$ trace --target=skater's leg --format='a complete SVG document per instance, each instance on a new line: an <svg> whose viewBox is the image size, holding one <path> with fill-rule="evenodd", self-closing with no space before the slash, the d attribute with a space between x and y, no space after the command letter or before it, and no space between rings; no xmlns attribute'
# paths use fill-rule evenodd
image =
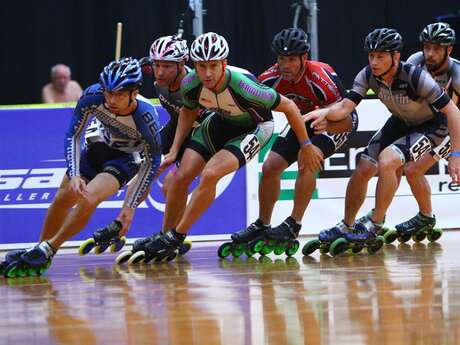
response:
<svg viewBox="0 0 460 345"><path fill-rule="evenodd" d="M69 180L66 174L65 175L54 199L47 211L42 229L40 236L40 242L47 240L51 238L58 232L65 220L68 214L70 209L76 204L80 196L70 188Z"/></svg>
<svg viewBox="0 0 460 345"><path fill-rule="evenodd" d="M69 213L59 231L49 241L50 245L56 250L68 239L75 235L82 230L87 223L92 214L98 205L116 192L117 192L120 186L119 182L113 175L106 173L100 173L92 180L87 184L88 197L79 199L75 208Z"/></svg>

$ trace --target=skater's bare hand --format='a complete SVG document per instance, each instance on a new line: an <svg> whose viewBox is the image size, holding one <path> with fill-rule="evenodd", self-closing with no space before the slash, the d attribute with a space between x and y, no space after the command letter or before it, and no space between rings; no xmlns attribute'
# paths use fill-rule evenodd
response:
<svg viewBox="0 0 460 345"><path fill-rule="evenodd" d="M298 156L298 169L301 170L307 169L308 170L314 172L321 170L323 160L323 156L321 152L317 147L312 144L304 145L299 151Z"/></svg>
<svg viewBox="0 0 460 345"><path fill-rule="evenodd" d="M88 196L88 191L86 186L86 182L80 177L79 176L75 176L71 178L70 183L70 187L72 190L74 192L84 198L87 198Z"/></svg>
<svg viewBox="0 0 460 345"><path fill-rule="evenodd" d="M177 152L173 151L170 151L170 152L166 154L156 174L157 177L161 175L164 171L166 169L172 164L176 161L177 157Z"/></svg>
<svg viewBox="0 0 460 345"><path fill-rule="evenodd" d="M315 131L320 131L323 126L327 126L327 118L328 110L323 108L321 109L316 109L303 116L303 118L305 122L310 121L312 121L310 125L311 128L315 129Z"/></svg>
<svg viewBox="0 0 460 345"><path fill-rule="evenodd" d="M449 162L448 166L448 170L453 182L459 184L460 182L460 157L458 156L450 156L448 162Z"/></svg>
<svg viewBox="0 0 460 345"><path fill-rule="evenodd" d="M318 135L327 131L328 122L326 118L327 117L319 117L316 122L312 123L311 126L314 130L314 134ZM312 117L311 112L309 114L305 114L301 116L305 122L310 121L315 119L313 118ZM319 109L317 105L314 110Z"/></svg>
<svg viewBox="0 0 460 345"><path fill-rule="evenodd" d="M130 227L133 220L135 210L136 209L127 207L123 207L120 212L117 218L122 224L122 227L120 231L120 236L124 236L128 231Z"/></svg>

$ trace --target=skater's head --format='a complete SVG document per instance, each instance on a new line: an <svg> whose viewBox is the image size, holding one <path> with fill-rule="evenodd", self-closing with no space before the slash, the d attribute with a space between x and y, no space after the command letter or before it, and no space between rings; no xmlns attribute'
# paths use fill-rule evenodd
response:
<svg viewBox="0 0 460 345"><path fill-rule="evenodd" d="M287 80L293 82L297 80L302 75L309 56L310 49L310 45L308 42L308 36L301 28L289 28L281 31L274 36L271 47L272 51L277 55L277 61L282 77Z"/></svg>
<svg viewBox="0 0 460 345"><path fill-rule="evenodd" d="M419 40L422 45L425 64L428 70L436 74L436 72L441 73L448 67L448 58L452 52L456 39L455 31L446 23L438 22L436 23L430 24L425 27L420 34Z"/></svg>
<svg viewBox="0 0 460 345"><path fill-rule="evenodd" d="M186 40L180 38L176 36L165 36L157 39L153 42L150 48L150 59L152 63L156 84L163 87L168 87L174 84L180 84L180 80L178 80L180 76L185 74L185 64L188 60L189 52Z"/></svg>
<svg viewBox="0 0 460 345"><path fill-rule="evenodd" d="M227 58L229 51L228 43L224 37L214 32L208 32L197 37L191 46L190 52L190 56L194 64L197 75L204 87L211 89L215 89L223 82L225 74L225 69L227 65Z"/></svg>
<svg viewBox="0 0 460 345"><path fill-rule="evenodd" d="M142 83L142 71L138 60L130 57L113 61L103 69L100 75L100 83L103 89L107 108L113 113L119 115L124 115L132 112L137 104L135 99L139 92L139 88Z"/></svg>
<svg viewBox="0 0 460 345"><path fill-rule="evenodd" d="M396 72L400 59L400 55L403 45L402 37L395 29L383 28L378 28L368 34L365 39L364 48L368 55L369 64L374 75L381 78L388 75L393 76Z"/></svg>

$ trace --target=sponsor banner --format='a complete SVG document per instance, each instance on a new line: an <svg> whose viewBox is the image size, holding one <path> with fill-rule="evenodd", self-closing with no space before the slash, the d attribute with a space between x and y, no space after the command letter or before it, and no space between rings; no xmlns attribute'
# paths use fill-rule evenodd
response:
<svg viewBox="0 0 460 345"><path fill-rule="evenodd" d="M359 121L358 132L350 139L349 143L325 161L324 169L318 176L316 189L313 194L312 199L303 219L302 234L315 234L322 230L333 226L344 217L345 193L349 178L356 167L358 154L362 151L376 130L382 127L390 114L384 106L377 100L363 100L358 107ZM460 224L460 217L454 210L453 205L457 205L460 192L460 186L452 183L447 170L447 161L441 160L427 174L427 179L432 191L433 210L437 218L437 226L444 228L457 228ZM407 181L403 177L394 199L388 211L385 225L391 227L414 216L418 212L418 208ZM295 181L297 176L297 165L293 163L282 175L280 196L273 213L272 225L276 226L291 214L293 205ZM269 152L269 147L265 147L258 156L247 167L247 184L248 224L258 218L258 183L263 162ZM375 203L375 190L377 179L373 177L368 186L368 190L365 202L358 215L363 215L373 208ZM283 114L275 114L275 135L281 131L287 123ZM270 146L275 141L273 137Z"/></svg>
<svg viewBox="0 0 460 345"><path fill-rule="evenodd" d="M72 107L58 109L28 109L0 110L3 124L0 136L0 243L28 243L37 241L45 215L66 172L66 165L64 159L64 137L73 111ZM216 200L193 227L190 234L203 236L230 233L245 226L246 219L245 170L242 169L236 173L228 175L219 183ZM161 191L163 177L153 183L149 196L136 210L134 221L129 234L130 237L143 237L161 230L165 201ZM91 236L96 229L109 223L116 217L123 202L126 187L100 205L83 231L72 239L81 241ZM157 107L161 122L165 123L169 116L159 105ZM196 180L189 191L198 184Z"/></svg>

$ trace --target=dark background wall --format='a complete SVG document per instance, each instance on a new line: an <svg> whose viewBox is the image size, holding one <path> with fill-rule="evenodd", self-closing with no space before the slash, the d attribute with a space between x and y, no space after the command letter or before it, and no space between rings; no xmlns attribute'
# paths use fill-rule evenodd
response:
<svg viewBox="0 0 460 345"><path fill-rule="evenodd" d="M141 57L147 55L149 46L155 38L176 32L181 13L187 9L187 0L43 0L38 2L15 0L2 3L0 13L0 104L36 103L40 101L40 89L49 79L50 67L57 63L65 63L72 67L73 77L84 86L95 82L102 67L114 58L116 22L121 21L124 25L122 48L122 56ZM403 58L418 49L418 34L425 25L434 21L435 16L460 11L459 0L428 1L424 0L383 0L375 2L360 0L353 1L339 0L318 0L319 11L319 40L320 60L331 64L342 78L346 87L350 87L354 76L366 63L366 57L362 50L364 36L371 30L380 26L396 27L404 37L406 43ZM291 26L294 11L290 9L293 0L204 0L204 8L208 9L204 20L204 31L216 31L228 39L231 51L229 58L231 64L247 68L257 75L272 64L275 58L270 51L270 43L274 34L283 28ZM151 88L147 86L142 92L147 96L153 96ZM190 44L191 28L186 27ZM459 57L459 48L453 54Z"/></svg>

